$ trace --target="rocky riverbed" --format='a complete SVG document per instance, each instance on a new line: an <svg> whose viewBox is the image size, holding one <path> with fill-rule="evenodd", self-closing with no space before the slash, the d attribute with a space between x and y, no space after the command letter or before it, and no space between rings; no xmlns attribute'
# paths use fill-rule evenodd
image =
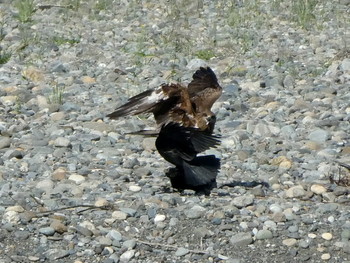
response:
<svg viewBox="0 0 350 263"><path fill-rule="evenodd" d="M0 262L104 262L223 262L232 263L255 262L350 262L350 50L350 2L346 0L332 1L319 0L301 1L225 1L187 0L165 1L120 0L82 1L2 1L0 8ZM207 151L221 158L222 166L217 180L220 187L213 190L210 196L197 196L191 191L179 193L171 189L169 179L163 175L169 164L155 151L154 138L125 134L154 125L153 117L147 115L110 120L104 117L133 95L166 82L188 83L197 67L209 65L216 73L225 92L213 109L217 114L215 133L221 135L221 147ZM232 182L262 182L266 184L253 187L223 185Z"/></svg>

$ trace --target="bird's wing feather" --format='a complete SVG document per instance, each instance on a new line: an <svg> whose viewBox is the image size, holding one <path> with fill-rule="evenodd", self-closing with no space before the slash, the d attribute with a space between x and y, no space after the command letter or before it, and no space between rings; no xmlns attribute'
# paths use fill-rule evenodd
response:
<svg viewBox="0 0 350 263"><path fill-rule="evenodd" d="M220 142L219 137L197 129L193 128L180 126L178 123L171 122L162 126L156 141L156 145L157 149L162 156L167 160L172 163L177 164L180 159L190 161L194 159L198 153L202 152L212 147L217 146ZM176 162L173 160L177 160Z"/></svg>
<svg viewBox="0 0 350 263"><path fill-rule="evenodd" d="M200 69L196 71L193 75L193 80L189 83L188 87L188 91L191 98L192 97L199 93L208 88L215 88L219 86L217 78L215 74L211 68L209 67L205 67L207 68L200 67Z"/></svg>

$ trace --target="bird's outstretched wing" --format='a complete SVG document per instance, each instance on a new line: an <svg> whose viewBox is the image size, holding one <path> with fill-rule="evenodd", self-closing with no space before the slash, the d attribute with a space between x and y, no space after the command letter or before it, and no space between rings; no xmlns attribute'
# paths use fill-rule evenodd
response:
<svg viewBox="0 0 350 263"><path fill-rule="evenodd" d="M211 68L209 67L203 68L205 67L200 67L200 69L196 71L193 75L193 80L189 83L188 88L190 96L191 97L192 97L206 89L209 88L214 89L212 88L217 88L217 86L219 86L217 78L215 74Z"/></svg>
<svg viewBox="0 0 350 263"><path fill-rule="evenodd" d="M147 90L129 99L128 102L117 108L114 112L107 115L107 117L114 119L125 116L131 115L135 115L143 113L148 113L153 112L157 120L157 117L162 118L162 115L168 112L178 101L180 97L181 89L181 85L171 84L167 85L165 84L155 89Z"/></svg>
<svg viewBox="0 0 350 263"><path fill-rule="evenodd" d="M188 88L188 93L190 97L192 103L197 113L198 112L204 112L209 113L212 106L217 99L221 96L222 92L222 88L219 84L216 76L212 69L209 67L204 68L200 66L200 69L195 72L193 76L193 80L189 83Z"/></svg>

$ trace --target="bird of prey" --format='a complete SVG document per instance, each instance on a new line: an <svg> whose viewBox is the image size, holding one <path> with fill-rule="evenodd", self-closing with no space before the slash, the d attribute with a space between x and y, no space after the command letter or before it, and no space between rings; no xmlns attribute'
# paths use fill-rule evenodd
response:
<svg viewBox="0 0 350 263"><path fill-rule="evenodd" d="M143 113L153 113L155 120L159 127L169 122L175 122L180 124L185 127L193 127L210 132L213 131L216 120L215 114L211 110L212 105L222 95L222 88L218 83L217 77L210 67L202 67L193 74L193 79L189 84L187 88L180 84L164 84L157 88L147 90L129 99L127 103L119 107L112 113L106 116L113 119L129 115L137 115Z"/></svg>
<svg viewBox="0 0 350 263"><path fill-rule="evenodd" d="M124 116L145 113L153 113L155 119L158 126L156 145L157 150L164 159L175 165L167 174L171 181L173 187L177 189L191 189L198 192L203 190L207 195L213 187L216 187L216 178L220 165L220 160L213 155L201 156L196 155L212 147L216 147L219 143L218 137L212 134L216 120L216 116L211 110L213 104L222 95L222 88L218 83L217 77L210 67L202 67L194 73L192 81L186 87L180 84L164 84L157 88L153 89L147 90L129 99L127 103L119 107L112 113L107 115L107 117L114 119ZM139 134L147 134L147 132L140 131Z"/></svg>

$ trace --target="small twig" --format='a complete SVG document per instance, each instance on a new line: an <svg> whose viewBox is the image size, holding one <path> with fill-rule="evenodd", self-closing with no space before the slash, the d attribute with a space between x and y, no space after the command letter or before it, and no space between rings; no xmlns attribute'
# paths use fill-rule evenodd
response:
<svg viewBox="0 0 350 263"><path fill-rule="evenodd" d="M346 168L346 169L350 170L350 165L349 164L341 163L343 162L338 162L338 164L342 167Z"/></svg>
<svg viewBox="0 0 350 263"><path fill-rule="evenodd" d="M159 243L155 243L146 241L141 241L143 240L136 239L136 241L142 244L148 245L151 246L155 246L162 247L166 249L172 250L176 250L180 247L173 245ZM188 251L191 253L200 254L212 255L209 252L201 250L193 250L189 249Z"/></svg>
<svg viewBox="0 0 350 263"><path fill-rule="evenodd" d="M30 196L34 201L36 203L42 207L44 206L44 202L38 198L36 197L32 194L30 194Z"/></svg>
<svg viewBox="0 0 350 263"><path fill-rule="evenodd" d="M71 6L69 5L38 5L37 8L42 10L54 8L71 8Z"/></svg>
<svg viewBox="0 0 350 263"><path fill-rule="evenodd" d="M42 212L37 212L36 215L42 217L47 216L56 212L62 211L70 209L72 209L81 207L88 208L84 210L85 211L89 210L94 209L108 210L112 208L112 206L110 205L103 206L87 205L74 205L72 206L64 207L50 210ZM77 213L79 213L84 212L82 211L81 211Z"/></svg>

